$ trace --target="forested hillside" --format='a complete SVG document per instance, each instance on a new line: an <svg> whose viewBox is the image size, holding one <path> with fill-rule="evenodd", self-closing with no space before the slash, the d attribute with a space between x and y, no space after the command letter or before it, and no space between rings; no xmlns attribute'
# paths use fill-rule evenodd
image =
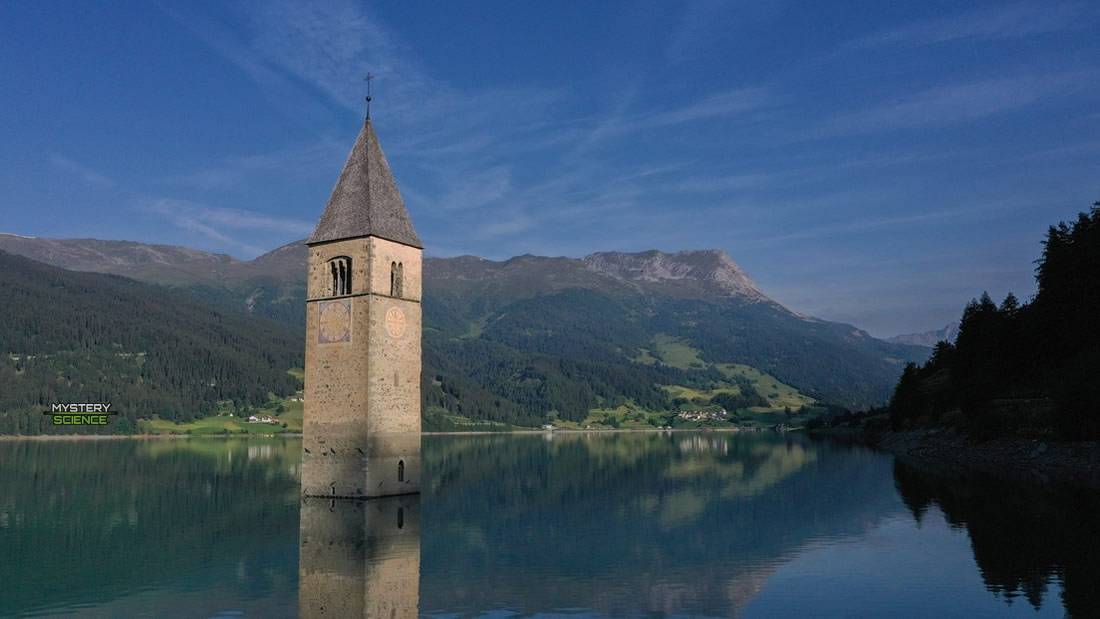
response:
<svg viewBox="0 0 1100 619"><path fill-rule="evenodd" d="M929 349L883 342L852 326L801 316L767 297L723 251L602 253L581 260L527 255L497 262L470 256L424 261L424 330L423 400L427 429L448 429L474 420L528 426L557 421L583 422L594 410L629 415L638 424L668 424L669 416L682 408L757 408L756 413L798 411L818 400L852 408L884 403L906 361L923 361ZM279 358L280 370L300 364L305 315L305 246L294 242L249 262L184 249L88 239L57 240L4 236L7 247L75 268L119 272L169 287L138 287L135 283L96 274L68 273L71 286L135 286L142 301L179 314L157 335L156 354L173 350L174 333L191 331L195 311L246 328L249 315L268 336L212 345L195 344L182 359L167 356L152 360L170 381L167 394L159 387L130 393L142 383L132 383L143 354L154 354L149 336L139 345L114 334L121 327L89 324L74 338L84 346L83 357L63 360L45 340L10 341L10 363L49 363L52 370L65 372L71 360L80 376L99 366L110 378L103 393L133 399L138 415L160 410L170 419L208 413L217 399L249 397L252 403L266 391L287 392L290 377L240 368L233 386L224 370L214 367L209 385L192 395L187 388L202 373L200 360L225 365L225 358L248 363L262 350ZM48 289L34 284L35 276L19 276L24 301L20 314L7 324L14 340L29 332L15 325L37 324L59 330L85 314L71 307L72 313L60 314ZM43 399L37 391L56 388L51 377L32 367L19 388L25 393L7 400L23 405ZM210 305L177 302L183 294ZM101 333L102 337L89 343L78 338ZM113 305L106 312L119 317L123 310Z"/></svg>
<svg viewBox="0 0 1100 619"><path fill-rule="evenodd" d="M136 428L136 419L156 414L168 419L186 420L213 413L219 401L233 400L246 405L267 402L269 392L282 395L295 393L299 383L286 370L302 365L303 345L295 330L282 324L210 307L180 293L112 275L71 272L0 251L0 354L0 434L35 434L65 430L118 432ZM108 426L54 427L41 411L56 402L110 402L119 413Z"/></svg>
<svg viewBox="0 0 1100 619"><path fill-rule="evenodd" d="M962 414L959 424L974 432L986 435L1027 428L1054 428L1071 438L1100 438L1100 379L1100 201L1087 213L1080 213L1075 221L1049 227L1037 269L1038 294L1027 304L1010 294L998 305L986 294L965 307L956 344L941 342L925 365L908 364L891 399L890 418L896 427L940 421L955 410Z"/></svg>
<svg viewBox="0 0 1100 619"><path fill-rule="evenodd" d="M486 310L489 299L465 300L441 293L425 295L425 372L451 378L446 384L467 381L466 397L479 387L485 390L484 398L467 399L462 415L507 421L508 403L516 403L534 422L553 409L564 419L579 421L594 407L615 408L628 399L649 410L671 409L671 403L662 385L681 385L705 391L731 385L731 377L722 366L735 362L753 366L799 388L812 399L855 407L883 403L905 360L924 358L922 348L888 344L846 325L804 319L771 305L717 297L710 301L652 296L627 296L586 289L569 289L523 299ZM673 340L697 354L697 359L687 364L667 359L657 339ZM435 404L440 386L425 384L436 396L424 398L427 404ZM483 302L481 316L463 306L475 306ZM446 408L458 413L456 402ZM494 402L501 400L500 414Z"/></svg>
<svg viewBox="0 0 1100 619"><path fill-rule="evenodd" d="M423 396L426 416L433 426L447 427L447 421L432 413L448 413L478 420L488 420L519 425L534 426L558 419L577 422L584 420L593 408L615 408L629 401L639 408L654 411L673 410L673 399L661 385L681 385L702 390L710 390L727 384L726 377L716 370L683 369L661 364L640 364L603 354L606 347L597 345L585 346L585 339L566 341L563 348L575 343L577 355L527 351L492 340L456 340L427 333L425 343ZM593 351L592 357L585 356L584 351Z"/></svg>

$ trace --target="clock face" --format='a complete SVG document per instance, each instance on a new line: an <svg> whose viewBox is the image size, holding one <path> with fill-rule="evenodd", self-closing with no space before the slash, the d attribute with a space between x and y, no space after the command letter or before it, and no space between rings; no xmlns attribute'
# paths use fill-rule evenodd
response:
<svg viewBox="0 0 1100 619"><path fill-rule="evenodd" d="M351 300L337 300L335 301L323 301L319 303L319 343L350 342L351 308Z"/></svg>
<svg viewBox="0 0 1100 619"><path fill-rule="evenodd" d="M386 331L391 337L396 339L402 337L406 330L406 319L402 311L396 307L391 307L385 314L384 324Z"/></svg>

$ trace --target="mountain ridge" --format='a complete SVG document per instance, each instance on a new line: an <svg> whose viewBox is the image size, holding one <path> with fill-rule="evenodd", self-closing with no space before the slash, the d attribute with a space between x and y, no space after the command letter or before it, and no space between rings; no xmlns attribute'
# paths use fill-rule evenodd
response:
<svg viewBox="0 0 1100 619"><path fill-rule="evenodd" d="M281 286L304 285L308 254L304 239L285 244L250 260L243 260L227 255L171 245L149 244L136 241L83 238L60 239L0 233L0 249L71 270L117 274L140 280L177 286L193 285L234 287L264 277ZM653 249L640 252L594 252L580 258L539 256L525 254L502 260L493 260L471 255L425 258L425 266L435 268L443 276L465 279L507 280L509 267L534 261L546 261L558 267L568 266L573 279L583 287L608 287L608 282L585 277L579 273L578 266L625 285L625 289L689 298L709 298L717 295L773 304L795 315L810 318L769 298L726 252L716 249L691 249L672 252ZM542 283L555 287L546 277Z"/></svg>
<svg viewBox="0 0 1100 619"><path fill-rule="evenodd" d="M941 341L946 341L953 344L959 333L960 321L952 321L940 329L931 330L923 332L904 334L894 336L887 338L883 340L892 343L933 347Z"/></svg>
<svg viewBox="0 0 1100 619"><path fill-rule="evenodd" d="M731 296L776 303L760 290L755 283L726 252L714 249L702 249L684 250L670 253L653 249L641 252L596 252L580 258L589 268L623 281L631 281L648 284L662 282L694 283L711 288L710 292L719 292Z"/></svg>
<svg viewBox="0 0 1100 619"><path fill-rule="evenodd" d="M929 349L884 342L853 326L805 317L768 298L728 255L718 250L689 250L671 253L654 250L636 253L600 252L581 258L522 255L498 262L472 256L424 259L424 408L467 418L536 425L548 415L579 422L592 410L631 406L660 411L669 404L666 388L689 388L705 395L736 388L731 373L735 364L750 366L814 399L854 407L881 403L889 394L906 361L923 361ZM110 252L134 252L133 242L96 242L92 253L81 251L82 240L39 240L0 236L0 248L16 246L27 252L60 246L69 252L37 251L48 260L78 252L84 268L97 268L179 290L219 307L283 322L299 333L305 325L307 248L297 240L249 261L228 262L217 255L158 249L158 259L145 258L141 268L133 268L134 259L116 261ZM219 263L220 268L179 268L173 258L189 265Z"/></svg>

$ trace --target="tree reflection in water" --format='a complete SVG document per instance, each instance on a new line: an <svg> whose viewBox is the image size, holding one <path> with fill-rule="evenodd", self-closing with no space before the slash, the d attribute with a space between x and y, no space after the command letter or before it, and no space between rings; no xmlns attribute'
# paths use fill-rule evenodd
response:
<svg viewBox="0 0 1100 619"><path fill-rule="evenodd" d="M930 507L938 506L952 526L968 531L974 556L987 589L1010 603L1022 595L1036 610L1045 603L1050 604L1047 586L1056 579L1061 583L1063 605L1069 617L1100 617L1100 492L1093 490L1036 486L975 476L945 475L930 473L896 461L894 468L895 484L901 497L919 524Z"/></svg>

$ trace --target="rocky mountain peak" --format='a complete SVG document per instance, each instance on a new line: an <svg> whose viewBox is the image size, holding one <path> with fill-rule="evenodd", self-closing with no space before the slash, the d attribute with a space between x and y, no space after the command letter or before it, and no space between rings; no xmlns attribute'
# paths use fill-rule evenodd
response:
<svg viewBox="0 0 1100 619"><path fill-rule="evenodd" d="M637 253L607 252L593 253L583 258L584 263L591 269L620 280L652 284L670 284L682 287L701 288L712 294L743 298L755 301L770 301L745 272L725 252L718 250L687 250L669 254L656 250Z"/></svg>

